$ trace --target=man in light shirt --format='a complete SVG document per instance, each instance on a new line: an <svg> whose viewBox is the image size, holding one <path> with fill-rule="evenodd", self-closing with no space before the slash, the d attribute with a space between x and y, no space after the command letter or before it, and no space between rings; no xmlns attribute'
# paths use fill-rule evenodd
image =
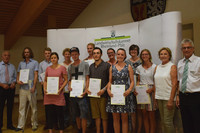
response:
<svg viewBox="0 0 200 133"><path fill-rule="evenodd" d="M179 92L177 95L177 104L180 108L182 119L184 133L200 133L200 128L199 124L200 118L200 57L195 56L194 53L194 46L193 42L189 39L184 39L181 43L182 49L181 47L184 57L184 58L179 61L178 66L178 74L179 88Z"/></svg>
<svg viewBox="0 0 200 133"><path fill-rule="evenodd" d="M42 87L42 93L44 97L43 83L44 81L43 82L44 79L46 68L51 65L52 65L51 60L50 62L51 49L48 47L44 49L44 55L45 59L41 62L40 61L38 75L38 79ZM47 122L47 118L46 107L45 109L45 116ZM48 129L47 128L46 124L45 122L44 130Z"/></svg>
<svg viewBox="0 0 200 133"><path fill-rule="evenodd" d="M6 101L7 103L7 129L13 130L17 129L13 126L12 119L12 115L15 92L16 76L16 70L14 66L14 65L9 62L10 60L10 52L8 51L3 51L1 57L2 57L2 61L0 63L0 133L2 133L1 127L2 129L3 125L3 112Z"/></svg>
<svg viewBox="0 0 200 133"><path fill-rule="evenodd" d="M25 114L27 113L26 110L27 101L29 101L31 108L31 115L32 113L31 119L32 129L33 131L37 130L38 126L37 117L37 101L36 94L37 90L36 89L36 85L38 77L38 62L32 58L34 57L32 50L28 47L25 47L22 53L22 56L24 60L19 63L17 77L17 82L20 86L19 95L19 110L18 125L16 131L20 131L25 125ZM20 81L20 70L26 70L28 69L29 71L28 83L23 83L25 82Z"/></svg>
<svg viewBox="0 0 200 133"><path fill-rule="evenodd" d="M47 67L51 65L52 65L51 61L50 61L51 49L48 47L44 49L44 55L45 59L41 62L40 62L39 66L38 77L40 83L43 87L43 79L41 78L43 78L41 74L44 73L45 73ZM43 89L42 87L42 92L44 96L44 94Z"/></svg>

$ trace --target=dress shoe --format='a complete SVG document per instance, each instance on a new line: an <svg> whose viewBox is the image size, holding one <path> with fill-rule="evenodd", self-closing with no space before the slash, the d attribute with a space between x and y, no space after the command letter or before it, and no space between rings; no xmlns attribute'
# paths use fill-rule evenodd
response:
<svg viewBox="0 0 200 133"><path fill-rule="evenodd" d="M7 126L7 129L13 130L17 130L16 129L15 127L11 125L12 126Z"/></svg>
<svg viewBox="0 0 200 133"><path fill-rule="evenodd" d="M74 126L70 125L65 129L70 130L74 128L72 127Z"/></svg>
<svg viewBox="0 0 200 133"><path fill-rule="evenodd" d="M78 129L78 133L82 133L82 129Z"/></svg>
<svg viewBox="0 0 200 133"><path fill-rule="evenodd" d="M59 130L59 128L57 124L55 124L54 127L55 130Z"/></svg>
<svg viewBox="0 0 200 133"><path fill-rule="evenodd" d="M17 132L22 130L22 128L16 128L15 132L16 131Z"/></svg>
<svg viewBox="0 0 200 133"><path fill-rule="evenodd" d="M36 126L32 126L32 131L36 131L38 127Z"/></svg>
<svg viewBox="0 0 200 133"><path fill-rule="evenodd" d="M46 124L43 129L43 130L47 130L48 128Z"/></svg>

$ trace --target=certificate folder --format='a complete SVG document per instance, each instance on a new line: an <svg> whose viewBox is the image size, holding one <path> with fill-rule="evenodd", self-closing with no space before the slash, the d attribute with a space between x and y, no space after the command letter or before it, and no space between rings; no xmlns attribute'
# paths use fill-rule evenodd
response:
<svg viewBox="0 0 200 133"><path fill-rule="evenodd" d="M21 81L25 84L28 84L29 78L29 69L22 69L20 70L19 81Z"/></svg>
<svg viewBox="0 0 200 133"><path fill-rule="evenodd" d="M47 77L47 94L51 94L58 95L59 85L59 77Z"/></svg>
<svg viewBox="0 0 200 133"><path fill-rule="evenodd" d="M137 104L150 104L150 97L149 93L146 92L147 88L148 90L148 85L138 85L140 86L136 86L136 90L138 94L136 97L137 101Z"/></svg>
<svg viewBox="0 0 200 133"><path fill-rule="evenodd" d="M87 95L90 97L94 97L99 98L101 97L96 94L100 91L101 85L101 79L90 78L89 87L89 91L92 93Z"/></svg>
<svg viewBox="0 0 200 133"><path fill-rule="evenodd" d="M71 80L71 85L72 91L70 93L70 97L75 97L82 98L82 96L81 96L83 92L84 84L84 80Z"/></svg>
<svg viewBox="0 0 200 133"><path fill-rule="evenodd" d="M111 97L111 105L125 105L125 98L123 94L124 94L125 90L125 85L111 85L111 92L113 95L113 97Z"/></svg>

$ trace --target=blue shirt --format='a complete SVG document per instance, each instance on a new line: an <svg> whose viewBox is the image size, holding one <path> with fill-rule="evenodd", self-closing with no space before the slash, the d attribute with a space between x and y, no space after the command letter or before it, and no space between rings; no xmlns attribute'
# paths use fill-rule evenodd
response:
<svg viewBox="0 0 200 133"><path fill-rule="evenodd" d="M8 84L10 84L14 82L16 82L16 77L17 73L16 75L16 70L14 66L15 65L13 65L9 63L8 64L9 79L9 82L7 83L5 80L5 67L6 69L5 64L2 60L0 63L0 83Z"/></svg>
<svg viewBox="0 0 200 133"><path fill-rule="evenodd" d="M29 69L29 80L32 80L32 82L31 86L33 86L34 76L34 72L37 71L38 71L38 62L32 59L30 59L29 62L24 61L26 60L20 62L18 68L18 70L16 71L20 72L20 70L25 69ZM28 84L23 84L25 85L20 85L20 88L23 89L27 90L30 89Z"/></svg>
<svg viewBox="0 0 200 133"><path fill-rule="evenodd" d="M53 64L49 61L49 62L46 60L42 61L39 65L39 67L38 78L39 82L42 82L42 77L41 79L40 74L45 72L47 67Z"/></svg>

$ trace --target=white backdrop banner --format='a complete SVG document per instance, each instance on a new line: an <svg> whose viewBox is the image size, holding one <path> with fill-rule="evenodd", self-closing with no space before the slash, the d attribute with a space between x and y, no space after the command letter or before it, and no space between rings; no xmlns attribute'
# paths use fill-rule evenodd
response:
<svg viewBox="0 0 200 133"><path fill-rule="evenodd" d="M129 47L133 44L137 44L140 48L140 50L145 49L145 48L150 50L152 54L153 61L156 65L160 63L158 56L158 52L160 48L165 47L169 47L172 51L172 60L175 64L181 57L180 42L182 38L181 20L181 16L180 12L168 12L170 13L165 13L142 21L125 24L110 26L102 27L86 28L64 29L51 29L47 31L47 44L51 49L59 54L61 63L64 59L62 55L62 52L64 48L78 47L80 51L80 59L84 59L88 56L87 49L87 44L93 42L95 46L100 47L103 51L103 57L104 61L108 61L107 52L107 48L112 48L116 50L119 48L124 48L129 56ZM127 57L130 58L130 56Z"/></svg>

